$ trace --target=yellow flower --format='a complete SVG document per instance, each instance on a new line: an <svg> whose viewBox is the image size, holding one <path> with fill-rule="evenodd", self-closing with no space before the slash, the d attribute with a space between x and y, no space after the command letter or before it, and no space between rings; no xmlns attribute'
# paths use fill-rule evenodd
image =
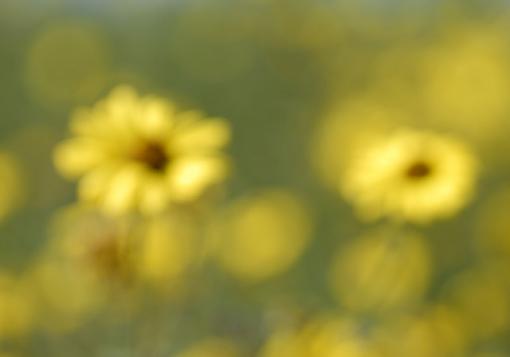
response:
<svg viewBox="0 0 510 357"><path fill-rule="evenodd" d="M94 282L100 294L105 294L116 291L125 292L127 288L132 291L142 284L146 284L162 292L173 292L184 276L191 264L196 242L196 225L189 215L175 213L171 215L164 215L140 222L127 218L110 217L93 208L78 205L67 208L58 213L54 220L52 232L54 236L48 251L54 259L64 262L70 269Z"/></svg>
<svg viewBox="0 0 510 357"><path fill-rule="evenodd" d="M15 160L7 153L0 153L0 221L6 217L19 204L21 197L21 177L18 166Z"/></svg>
<svg viewBox="0 0 510 357"><path fill-rule="evenodd" d="M74 137L61 144L55 151L55 162L58 169L66 176L72 178L80 177L79 196L83 201L95 203L111 214L119 214L136 211L146 214L154 214L162 211L172 203L182 203L196 200L210 187L224 180L228 171L227 162L221 150L229 141L229 126L221 119L203 120L202 113L195 111L178 112L173 104L161 98L151 96L139 97L132 88L123 86L117 88L104 100L91 109L84 109L78 112L72 121L71 128Z"/></svg>
<svg viewBox="0 0 510 357"><path fill-rule="evenodd" d="M301 255L306 247L310 237L311 229L311 221L307 211L301 201L289 192L278 190L268 190L241 199L233 203L226 211L213 230L213 239L216 258L225 271L242 280L252 282L260 281L283 273L289 269Z"/></svg>
<svg viewBox="0 0 510 357"><path fill-rule="evenodd" d="M264 345L258 355L260 357L375 357L380 355L376 352L374 341L362 330L362 326L356 321L348 318L328 317L321 317L309 322L302 327L297 329L283 329L275 332Z"/></svg>
<svg viewBox="0 0 510 357"><path fill-rule="evenodd" d="M27 283L32 286L39 306L40 324L42 328L50 332L59 333L77 328L92 315L101 309L110 308L113 313L124 313L137 305L138 299L131 299L138 291L138 265L137 254L139 242L144 242L141 229L135 229L131 219L118 219L103 214L94 207L75 205L57 212L51 223L49 244L26 276Z"/></svg>
<svg viewBox="0 0 510 357"><path fill-rule="evenodd" d="M141 237L137 236L128 220L117 220L103 214L92 208L78 205L63 209L55 215L52 228L53 239L50 243L48 251L55 259L65 262L72 268L109 287L117 285L122 286L133 282L135 275L133 248L134 241Z"/></svg>
<svg viewBox="0 0 510 357"><path fill-rule="evenodd" d="M465 356L470 342L465 333L462 322L456 312L445 306L439 305L435 306L428 306L421 311L415 314L399 316L380 326L377 332L377 338L379 341L381 349L385 351L385 356L441 357L460 356Z"/></svg>
<svg viewBox="0 0 510 357"><path fill-rule="evenodd" d="M365 220L374 220L384 215L399 220L406 220L416 223L426 223L434 219L452 216L467 204L473 194L477 173L477 163L472 153L463 143L451 137L430 132L407 129L399 129L384 139L376 140L372 145L368 145L354 155L340 182L340 189L344 196L354 204L360 217Z"/></svg>
<svg viewBox="0 0 510 357"><path fill-rule="evenodd" d="M400 232L392 233L385 231L378 231L356 239L342 248L334 261L330 277L331 286L338 299L345 308L356 311L365 312L389 312L414 306L421 300L430 280L430 254L425 242L422 238L413 234Z"/></svg>
<svg viewBox="0 0 510 357"><path fill-rule="evenodd" d="M276 331L266 342L262 348L259 354L260 357L300 357L305 356L303 349L304 341L300 341L297 335L294 331Z"/></svg>

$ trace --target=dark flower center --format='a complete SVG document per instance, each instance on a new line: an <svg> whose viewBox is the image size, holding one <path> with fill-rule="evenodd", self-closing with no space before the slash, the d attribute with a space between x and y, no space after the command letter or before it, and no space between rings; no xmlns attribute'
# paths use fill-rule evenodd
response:
<svg viewBox="0 0 510 357"><path fill-rule="evenodd" d="M416 161L410 166L409 167L406 172L406 177L413 179L422 179L429 176L432 172L432 167L427 163L423 161Z"/></svg>
<svg viewBox="0 0 510 357"><path fill-rule="evenodd" d="M164 147L159 143L151 142L147 142L138 149L133 155L133 159L140 162L144 164L152 170L157 171L163 171L166 167L169 161L169 158L166 152Z"/></svg>

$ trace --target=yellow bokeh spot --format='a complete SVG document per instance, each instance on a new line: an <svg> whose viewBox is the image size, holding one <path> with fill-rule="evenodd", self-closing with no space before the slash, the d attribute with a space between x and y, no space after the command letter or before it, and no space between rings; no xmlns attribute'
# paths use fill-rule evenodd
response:
<svg viewBox="0 0 510 357"><path fill-rule="evenodd" d="M374 357L378 356L375 346L371 338L364 333L361 326L357 321L346 318L323 317L310 321L303 326L297 329L285 329L274 332L269 338L263 346L258 355L260 357Z"/></svg>
<svg viewBox="0 0 510 357"><path fill-rule="evenodd" d="M426 242L420 237L414 234L385 231L379 231L361 237L354 240L341 249L334 262L330 276L331 286L340 303L347 308L355 311L368 312L385 312L408 307L414 305L420 301L428 285L431 273L430 254Z"/></svg>
<svg viewBox="0 0 510 357"><path fill-rule="evenodd" d="M35 317L35 301L29 286L23 284L7 274L2 272L0 275L0 339L12 337L19 337L29 332L34 327Z"/></svg>
<svg viewBox="0 0 510 357"><path fill-rule="evenodd" d="M255 195L243 198L233 204L228 209L223 220L215 228L214 235L218 238L217 255L218 261L225 270L242 280L256 282L280 274L288 270L302 254L308 242L311 229L311 221L306 209L298 198L287 192L275 190L268 190Z"/></svg>
<svg viewBox="0 0 510 357"><path fill-rule="evenodd" d="M80 103L94 99L107 85L110 74L110 52L109 45L101 31L93 25L76 22L62 22L53 24L39 33L35 38L29 51L26 66L26 78L29 88L36 99L43 103L51 106Z"/></svg>
<svg viewBox="0 0 510 357"><path fill-rule="evenodd" d="M361 151L389 133L395 126L409 121L408 117L398 109L381 101L376 96L368 95L355 97L341 103L336 103L330 111L317 127L313 136L311 145L312 161L319 175L328 187L336 191L342 174L352 159L357 157Z"/></svg>
<svg viewBox="0 0 510 357"><path fill-rule="evenodd" d="M441 357L464 356L469 342L463 328L462 321L456 313L445 306L438 305L427 307L418 314L400 316L390 321L386 325L382 325L377 334L377 338L382 349L385 353L384 356Z"/></svg>
<svg viewBox="0 0 510 357"><path fill-rule="evenodd" d="M510 323L510 292L508 288L508 273L504 270L502 270L500 265L494 264L472 269L463 273L452 280L446 289L446 301L453 310L457 312L462 321L462 325L474 340L485 340L488 338L496 336L506 330Z"/></svg>
<svg viewBox="0 0 510 357"><path fill-rule="evenodd" d="M138 267L138 274L143 281L148 281L163 291L171 290L179 281L184 275L191 264L196 250L196 233L194 227L193 222L179 215L172 217L159 218L147 223L145 226L142 238L138 243L139 247L139 251L136 257L136 263Z"/></svg>
<svg viewBox="0 0 510 357"><path fill-rule="evenodd" d="M94 312L101 302L103 297L100 293L96 281L90 275L79 269L62 261L49 257L43 257L35 263L24 279L26 284L31 287L33 295L37 302L37 323L45 330L52 333L62 333L76 328L82 324L88 316Z"/></svg>
<svg viewBox="0 0 510 357"><path fill-rule="evenodd" d="M425 54L423 67L421 72L424 81L423 94L430 112L430 119L439 125L467 134L474 139L483 141L492 140L505 123L507 113L510 108L508 100L510 93L510 72L508 68L509 53L506 27L488 26L465 26L464 28L450 29L445 39L432 48Z"/></svg>

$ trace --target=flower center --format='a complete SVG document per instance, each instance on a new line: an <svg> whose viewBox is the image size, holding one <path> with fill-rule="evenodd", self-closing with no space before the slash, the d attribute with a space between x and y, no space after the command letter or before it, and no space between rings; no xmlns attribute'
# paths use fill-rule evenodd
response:
<svg viewBox="0 0 510 357"><path fill-rule="evenodd" d="M406 177L417 180L425 178L429 176L432 172L432 168L427 162L421 161L416 161L410 166L409 167L406 172Z"/></svg>
<svg viewBox="0 0 510 357"><path fill-rule="evenodd" d="M133 159L140 162L144 164L152 170L157 171L163 171L169 162L169 158L164 148L160 143L152 142L147 142L142 145L133 155Z"/></svg>
<svg viewBox="0 0 510 357"><path fill-rule="evenodd" d="M91 264L100 276L113 279L117 278L121 279L124 274L125 266L123 256L117 240L114 236L108 236L94 244L89 250L88 257L89 264Z"/></svg>

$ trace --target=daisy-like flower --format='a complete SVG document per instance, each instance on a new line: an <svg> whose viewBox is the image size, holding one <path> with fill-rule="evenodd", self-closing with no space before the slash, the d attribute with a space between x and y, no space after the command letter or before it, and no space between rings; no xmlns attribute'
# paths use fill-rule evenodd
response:
<svg viewBox="0 0 510 357"><path fill-rule="evenodd" d="M345 172L341 180L340 187L344 196L354 204L361 218L371 220L384 216L416 223L426 223L436 218L452 216L465 206L473 194L477 173L477 162L468 148L462 143L453 138L428 132L408 129L399 129L389 136L358 152L353 158L349 167Z"/></svg>
<svg viewBox="0 0 510 357"><path fill-rule="evenodd" d="M55 164L62 174L70 178L81 178L78 192L81 200L94 203L113 215L136 211L147 215L161 212L172 203L183 203L195 201L210 187L224 180L228 171L227 160L221 151L229 140L230 132L228 124L220 119L205 120L199 111L178 112L172 103L162 98L151 96L139 97L131 87L123 86L117 88L106 98L90 109L83 109L76 114L71 123L71 132L75 136L56 147Z"/></svg>

